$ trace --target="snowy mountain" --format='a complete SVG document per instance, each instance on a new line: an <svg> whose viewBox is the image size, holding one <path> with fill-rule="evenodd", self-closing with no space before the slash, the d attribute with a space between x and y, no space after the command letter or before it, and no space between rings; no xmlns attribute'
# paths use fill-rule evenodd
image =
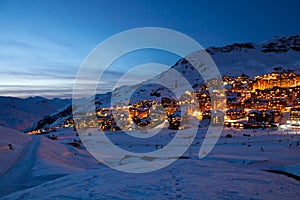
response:
<svg viewBox="0 0 300 200"><path fill-rule="evenodd" d="M31 126L23 130L24 133L40 129L44 129L51 128L57 126L62 126L66 120L71 120L72 118L72 106L68 104L67 105L59 109L53 113L44 117L44 118Z"/></svg>
<svg viewBox="0 0 300 200"><path fill-rule="evenodd" d="M120 172L98 163L81 145L79 138L73 128L59 128L55 131L44 136L53 136L57 141L50 140L42 136L29 136L12 129L0 127L0 185L6 185L0 188L0 199L129 199L288 199L299 199L300 154L300 136L297 131L283 129L271 130L256 129L258 130L224 128L221 136L211 152L203 159L199 159L198 154L207 130L205 127L199 127L198 132L189 149L176 161L167 167L157 171L143 174L133 174ZM252 76L259 75L273 71L274 67L282 66L297 71L300 63L299 36L276 38L272 40L255 44L250 43L229 45L225 47L207 49L220 69L222 75L239 75L243 73ZM179 81L172 73L176 70L186 78L192 88L197 89L203 80L186 60L182 59L168 70L157 76L138 85L118 87L113 93L98 94L95 99L97 108L110 106L111 98L115 101L122 104L126 101L132 102L144 99L159 99L164 96L173 96L172 92L162 85L152 83L156 82L166 83L175 81L176 87L185 89L187 82ZM58 101L56 110L50 106L52 102L38 103L42 98L33 98L26 104L26 100L10 98L2 104L3 110L10 108L11 112L16 114L16 118L21 117L26 122L32 122L26 116L33 112L46 111L47 103L53 110L51 115L50 109L48 115L36 123L26 130L42 129L60 125L72 117L72 110L68 101L64 102ZM108 137L119 147L134 152L150 152L162 148L170 142L174 134L167 134L173 131L166 128L157 136L158 140L149 138L143 141L139 138L130 137L122 132L118 131L107 133ZM143 167L139 157L125 158L118 164L122 166ZM80 112L86 109L84 102L94 102L94 97L89 99L81 99L79 106L75 106L75 111ZM158 162L150 159L146 162ZM37 114L31 118L38 119ZM80 147L74 147L75 142ZM6 121L10 122L7 116ZM130 94L127 98L125 94Z"/></svg>
<svg viewBox="0 0 300 200"><path fill-rule="evenodd" d="M299 73L300 71L300 35L295 35L293 36L278 37L270 40L257 43L237 43L223 47L218 48L214 47L208 48L207 51L212 57L219 69L222 75L239 75L243 73L251 77L265 73L269 73L273 71L273 68L278 67L283 67L294 70Z"/></svg>
<svg viewBox="0 0 300 200"><path fill-rule="evenodd" d="M17 129L22 130L30 126L35 122L39 120L45 116L52 113L58 109L66 105L66 104L70 104L71 100L69 99L62 99L56 98L52 99L48 99L41 97L31 97L24 99L12 97L0 97L0 125Z"/></svg>
<svg viewBox="0 0 300 200"><path fill-rule="evenodd" d="M258 43L237 43L221 47L211 47L206 50L211 56L220 71L221 75L237 75L245 74L251 77L274 71L274 68L282 67L285 69L291 69L300 74L300 38L299 34L294 36L279 37ZM115 89L113 93L100 94L96 95L96 105L98 108L103 107L109 107L111 104L111 98L113 98L113 102L120 104L126 104L126 102L131 102L131 103L145 99L152 100L157 100L164 96L165 97L174 97L174 94L168 89L168 85L164 86L155 83L160 83L174 85L174 81L177 88L182 88L183 91L186 85L190 85L192 89L198 89L201 83L203 83L203 79L199 73L196 73L194 67L185 59L181 59L174 64L170 69L140 84L130 86L126 85ZM58 119L58 121L49 123L44 127L49 127L50 124L61 124L63 123L62 119ZM83 107L87 104L83 103L78 109L85 110L90 108ZM181 77L176 77L174 70L178 71L181 75ZM38 129L37 124L31 127L31 130ZM131 96L125 97L131 92L134 91ZM86 100L92 102L93 98ZM67 108L61 112L67 112ZM69 117L71 117L71 112L69 111ZM193 56L197 55L197 51ZM48 120L43 119L44 122ZM42 124L41 120L39 123Z"/></svg>
<svg viewBox="0 0 300 200"><path fill-rule="evenodd" d="M222 76L226 75L237 76L244 74L253 77L267 73L273 72L274 68L283 67L283 69L289 69L293 70L297 73L300 73L300 35L294 35L296 36L283 37L271 39L271 40L258 43L237 43L218 48L214 47L208 48L207 51L211 56ZM194 89L198 89L200 84L203 83L203 79L200 74L196 72L195 68L185 59L181 59L174 64L170 69L153 78L135 86L124 86L116 89L113 93L112 97L121 97L128 93L129 91L136 90L133 95L131 101L137 101L141 99L156 99L162 96L171 96L170 91L159 85L151 85L151 83L160 83L167 84L170 82L176 82L176 87L180 88L185 86L187 82ZM196 52L189 57L190 61L196 56L201 54L201 52ZM175 77L174 69L180 73L182 77ZM186 79L186 82L181 79Z"/></svg>

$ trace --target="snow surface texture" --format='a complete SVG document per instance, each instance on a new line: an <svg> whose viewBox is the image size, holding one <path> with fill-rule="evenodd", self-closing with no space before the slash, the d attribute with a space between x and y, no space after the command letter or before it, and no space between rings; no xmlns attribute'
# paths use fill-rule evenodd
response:
<svg viewBox="0 0 300 200"><path fill-rule="evenodd" d="M90 156L88 152L84 150L76 149L70 146L66 146L48 139L42 136L30 136L12 129L3 127L0 127L0 134L1 138L0 145L0 153L1 157L0 168L1 169L0 174L0 196L22 189L35 186L41 184L46 181L68 174L85 170L97 167L98 162ZM12 150L9 149L8 144L12 144Z"/></svg>
<svg viewBox="0 0 300 200"><path fill-rule="evenodd" d="M18 157L17 161L0 178L1 184L5 183L6 187L1 189L1 195L8 194L0 199L107 199L300 199L300 182L293 178L280 174L264 171L271 170L286 169L295 174L299 173L300 157L299 159L300 146L296 146L300 136L294 132L262 130L243 130L225 129L218 143L210 154L204 159L198 159L198 153L206 128L199 130L191 148L178 160L166 168L151 173L139 174L122 173L100 164L97 169L88 169L82 165L81 159L85 159L85 166L94 163L87 154L77 155L75 160L70 156L70 152L63 146L38 136L31 140L33 147L28 146L24 147L26 153ZM110 134L114 141L125 148L130 148L134 150L153 150L157 141L145 141L144 145L132 140L128 141L123 133L115 132ZM162 132L159 143L163 146L170 139L170 135ZM69 136L71 129L60 129L57 134L62 138L62 133ZM139 162L129 162L125 164L138 166ZM53 164L44 161L41 166L39 160L47 160ZM233 138L226 138L226 134L232 134ZM41 148L36 153L31 148ZM2 132L11 130L1 128ZM1 137L8 137L6 133ZM21 179L23 184L18 185ZM243 136L245 134L251 136Z"/></svg>
<svg viewBox="0 0 300 200"><path fill-rule="evenodd" d="M300 38L299 34L294 36L289 36L271 39L271 40L258 43L245 43L229 45L224 47L218 48L209 48L208 51L219 68L222 75L239 75L243 73L251 77L255 77L254 76L272 72L274 67L281 67L283 66L290 69L293 69L299 72L300 60Z"/></svg>

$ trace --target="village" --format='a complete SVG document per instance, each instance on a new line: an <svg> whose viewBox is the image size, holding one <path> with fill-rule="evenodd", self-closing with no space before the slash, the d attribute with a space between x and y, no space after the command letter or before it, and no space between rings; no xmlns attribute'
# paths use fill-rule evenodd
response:
<svg viewBox="0 0 300 200"><path fill-rule="evenodd" d="M113 131L123 129L131 130L135 127L145 127L152 128L165 121L169 122L169 129L179 129L185 127L181 127L181 122L186 117L197 117L198 121L207 120L213 120L213 124L222 124L227 127L242 128L277 128L281 126L287 127L291 129L300 129L300 76L296 74L291 70L284 70L281 68L275 68L275 72L256 77L252 79L246 75L243 74L237 77L227 76L223 77L224 88L226 96L226 110L223 121L220 115L212 115L211 111L213 106L209 90L207 84L202 84L199 90L195 92L185 92L191 97L190 101L176 100L165 97L161 98L160 102L144 100L125 107L101 108L96 111L97 121L92 118L80 121L78 125L83 128L92 127L98 127L102 130L108 130ZM180 108L187 105L187 112L181 115ZM197 102L197 106L189 106L190 102ZM157 107L163 108L158 111Z"/></svg>
<svg viewBox="0 0 300 200"><path fill-rule="evenodd" d="M185 95L189 97L178 100L166 97L161 97L159 101L151 100L142 100L126 106L117 106L105 108L97 108L95 113L88 113L83 119L66 119L63 125L54 128L64 128L68 127L81 128L98 128L106 131L151 129L165 122L168 123L168 129L186 129L182 122L187 121L192 117L196 117L200 121L207 121L214 125L243 129L271 128L276 129L280 127L286 129L296 130L300 129L300 75L298 75L292 70L286 70L279 67L274 69L274 72L251 78L244 74L236 77L232 76L223 76L223 94L219 93L209 92L209 88L207 84L202 84L197 92L186 91ZM29 133L31 134L41 134L51 132L53 128L48 130L36 130ZM182 114L181 109L186 107L186 112ZM222 112L216 113L219 108L223 107ZM223 102L221 95L226 95Z"/></svg>

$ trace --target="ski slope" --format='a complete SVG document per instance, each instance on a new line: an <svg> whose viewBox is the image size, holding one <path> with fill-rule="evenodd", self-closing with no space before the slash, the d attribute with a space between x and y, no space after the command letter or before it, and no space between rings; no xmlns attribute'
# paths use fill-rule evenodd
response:
<svg viewBox="0 0 300 200"><path fill-rule="evenodd" d="M27 144L17 160L8 171L1 176L0 180L8 186L5 195L2 188L2 199L124 199L258 199L300 199L300 182L294 178L282 174L272 173L264 170L285 170L297 176L299 172L300 156L300 146L296 146L300 139L300 135L295 132L280 130L259 130L255 132L248 130L224 129L221 137L211 153L203 159L198 159L198 153L206 128L199 130L191 148L178 160L167 167L157 171L143 174L132 174L117 171L95 162L91 162L92 157L88 154L76 156L76 160L72 160L73 156L67 156L70 152L70 146L64 145L67 140L71 140L72 130L68 129L57 130L56 134L61 138L54 142L41 137L35 137ZM154 151L157 141L150 141L139 144L140 140L126 140L126 136L119 132L112 132L109 137L116 143L133 151ZM170 134L161 132L159 144L164 144L170 140ZM26 190L18 184L21 180L31 178ZM45 161L42 165L37 164L40 160L47 160L56 164L55 168ZM139 161L124 163L139 168ZM233 138L226 138L226 134L232 134ZM33 152L35 148L42 151L38 153ZM30 143L38 146L30 148ZM52 150L48 151L51 144L53 146ZM57 154L61 155L52 155L53 150ZM81 165L84 158L85 166ZM246 137L242 134L250 134Z"/></svg>
<svg viewBox="0 0 300 200"><path fill-rule="evenodd" d="M0 127L0 137L1 135L0 148L1 162L0 164L1 168L0 185L6 187L0 187L0 196L1 196L30 187L36 186L53 179L72 173L83 171L89 169L98 168L98 161L91 157L87 151L78 149L74 149L74 147L66 146L48 139L42 136L32 136L26 135L10 128ZM8 144L12 144L13 150L10 150L7 146Z"/></svg>

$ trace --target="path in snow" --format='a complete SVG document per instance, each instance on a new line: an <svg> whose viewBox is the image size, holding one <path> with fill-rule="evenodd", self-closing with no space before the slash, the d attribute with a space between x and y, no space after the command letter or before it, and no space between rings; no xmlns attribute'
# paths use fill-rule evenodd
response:
<svg viewBox="0 0 300 200"><path fill-rule="evenodd" d="M36 186L42 183L46 180L50 180L58 176L52 177L32 177L32 170L36 162L36 153L40 143L40 136L35 136L25 147L17 160L4 174L0 176L0 197L14 192L20 190L35 186Z"/></svg>
<svg viewBox="0 0 300 200"><path fill-rule="evenodd" d="M35 163L36 157L36 151L40 141L40 137L33 137L32 139L26 146L23 150L19 158L11 168L4 173L0 178L0 183L1 187L0 190L0 196L7 194L8 194L22 188L26 188L26 185L24 185L28 179L31 175L31 171Z"/></svg>

